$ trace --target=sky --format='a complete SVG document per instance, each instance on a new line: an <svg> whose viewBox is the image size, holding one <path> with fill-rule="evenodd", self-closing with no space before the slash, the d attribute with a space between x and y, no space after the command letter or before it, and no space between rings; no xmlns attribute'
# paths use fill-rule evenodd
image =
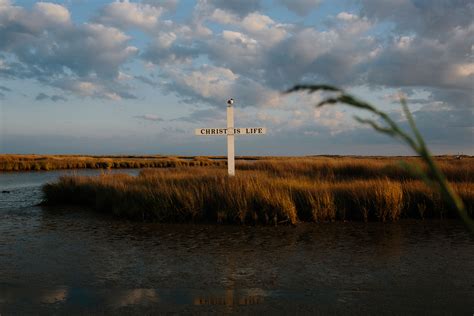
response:
<svg viewBox="0 0 474 316"><path fill-rule="evenodd" d="M0 153L75 154L125 154L222 155L226 153L225 137L200 137L194 135L194 128L226 126L226 99L235 99L235 127L267 127L267 136L239 136L236 140L236 155L405 155L413 153L401 142L379 134L354 120L353 115L370 116L339 104L316 109L315 104L329 95L298 93L288 95L281 92L297 84L329 84L338 86L389 113L402 127L407 125L399 104L400 95L405 97L421 132L433 154L474 154L474 2L467 0L202 0L110 1L75 0L44 2L20 0L0 0Z"/></svg>

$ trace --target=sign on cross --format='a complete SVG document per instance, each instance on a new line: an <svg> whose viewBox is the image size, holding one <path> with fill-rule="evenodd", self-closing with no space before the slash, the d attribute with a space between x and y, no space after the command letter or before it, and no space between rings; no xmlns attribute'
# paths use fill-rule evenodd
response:
<svg viewBox="0 0 474 316"><path fill-rule="evenodd" d="M235 176L235 154L234 135L261 135L266 134L266 128L261 127L234 128L234 116L233 105L234 101L232 98L227 101L227 128L201 128L195 129L195 135L202 136L227 136L227 150L228 172L229 176Z"/></svg>

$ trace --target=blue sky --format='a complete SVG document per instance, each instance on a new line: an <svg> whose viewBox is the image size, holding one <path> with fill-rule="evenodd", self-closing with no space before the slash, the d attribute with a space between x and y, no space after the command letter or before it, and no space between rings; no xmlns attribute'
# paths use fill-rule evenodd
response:
<svg viewBox="0 0 474 316"><path fill-rule="evenodd" d="M110 1L75 0L47 2L0 0L0 153L175 154L200 155L225 154L225 138L194 136L194 128L225 126L225 101L231 97L236 99L236 126L266 126L269 134L259 137L239 137L236 142L237 155L298 155L317 154L394 155L411 153L403 145L354 122L354 111L343 106L317 109L313 106L324 96L303 94L285 95L280 92L298 83L328 83L338 85L389 112L402 126L406 123L396 99L401 93L407 98L416 120L432 151L437 154L458 153L474 154L473 138L474 124L474 6L471 1L369 0L326 1L322 0L212 0Z"/></svg>

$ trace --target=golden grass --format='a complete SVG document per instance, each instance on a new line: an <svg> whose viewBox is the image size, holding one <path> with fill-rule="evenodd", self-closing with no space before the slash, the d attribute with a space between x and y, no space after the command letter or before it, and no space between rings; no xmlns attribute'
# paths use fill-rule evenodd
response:
<svg viewBox="0 0 474 316"><path fill-rule="evenodd" d="M315 156L311 157L237 157L237 169L244 170L261 170L276 176L285 177L305 176L310 178L333 177L339 180L348 180L356 178L378 178L382 175L391 179L403 180L416 178L400 166L399 161L404 160L411 163L419 161L416 157L359 157L337 156ZM19 155L5 154L0 156L0 171L33 171L63 169L87 169L154 168L196 167L222 167L226 165L225 157L219 156L215 157L199 156L162 156L158 155L140 156L92 156L70 155ZM435 160L450 181L474 181L474 157L467 156L461 160L457 160L450 156L438 156Z"/></svg>
<svg viewBox="0 0 474 316"><path fill-rule="evenodd" d="M206 157L189 157L167 156L91 156L69 155L12 155L6 154L0 156L0 171L34 171L64 169L84 169L139 168L165 168L185 166L221 166L226 163L221 159L210 159Z"/></svg>
<svg viewBox="0 0 474 316"><path fill-rule="evenodd" d="M237 169L248 170L261 170L276 176L289 178L293 177L324 178L334 178L338 180L367 179L380 178L381 176L396 180L418 179L415 176L403 168L400 164L401 160L409 162L411 164L416 163L422 166L418 158L414 157L340 157L336 158L316 157L311 158L291 158L287 159L277 158L262 159L254 162L241 162L237 164ZM449 180L457 182L466 181L474 181L474 158L470 157L460 160L447 157L437 157L436 161L443 172Z"/></svg>
<svg viewBox="0 0 474 316"><path fill-rule="evenodd" d="M94 177L66 176L55 183L44 185L45 203L51 204L64 203L89 206L99 211L137 220L166 222L203 221L225 223L244 223L259 224L296 223L302 221L322 222L340 220L395 221L401 218L434 218L455 217L456 213L446 205L438 192L428 187L421 181L412 177L395 163L395 159L317 158L293 159L273 159L250 162L239 162L237 176L229 178L222 167L193 168L145 169L136 177L125 175L103 175ZM473 165L462 161L447 160L439 162L444 171L448 173L454 187L466 204L469 213L473 217L474 197Z"/></svg>

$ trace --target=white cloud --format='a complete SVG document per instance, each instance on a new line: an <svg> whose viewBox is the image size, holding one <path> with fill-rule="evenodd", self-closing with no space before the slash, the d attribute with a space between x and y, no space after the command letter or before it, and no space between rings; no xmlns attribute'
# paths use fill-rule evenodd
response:
<svg viewBox="0 0 474 316"><path fill-rule="evenodd" d="M81 79L68 79L58 80L52 83L52 86L59 88L66 91L71 92L78 96L83 97L97 98L106 99L114 101L119 101L123 99L135 99L136 97L127 91L126 87L114 81L102 81L97 78L85 78Z"/></svg>
<svg viewBox="0 0 474 316"><path fill-rule="evenodd" d="M241 24L243 28L244 29L250 32L257 32L266 29L275 24L275 22L269 17L265 15L263 15L259 13L252 13L248 15L243 19Z"/></svg>
<svg viewBox="0 0 474 316"><path fill-rule="evenodd" d="M397 48L402 50L407 49L409 48L414 39L414 36L402 36L396 39L395 45Z"/></svg>
<svg viewBox="0 0 474 316"><path fill-rule="evenodd" d="M62 83L58 83L61 88L77 93L78 95L91 97L94 96L100 96L109 98L114 94L106 91L103 87L98 84L92 82L86 81L67 81Z"/></svg>
<svg viewBox="0 0 474 316"><path fill-rule="evenodd" d="M119 73L117 77L117 80L122 81L129 80L133 78L132 76L128 74L121 71L119 71Z"/></svg>
<svg viewBox="0 0 474 316"><path fill-rule="evenodd" d="M245 19L241 22L240 27L256 38L260 41L262 45L267 47L272 46L280 42L288 36L288 29L290 26L286 24L281 24L277 23L267 16L257 13L253 13L244 18Z"/></svg>
<svg viewBox="0 0 474 316"><path fill-rule="evenodd" d="M225 30L222 33L222 38L226 41L231 44L241 44L247 47L249 47L257 45L257 40L253 39L242 33L233 31Z"/></svg>
<svg viewBox="0 0 474 316"><path fill-rule="evenodd" d="M171 68L167 70L167 75L171 80L167 85L168 89L177 93L182 96L186 96L188 101L194 103L199 102L203 102L218 106L222 105L230 97L234 98L238 107L248 107L277 106L280 101L280 92L272 90L253 80L241 77L227 68L205 65L185 73L182 69Z"/></svg>
<svg viewBox="0 0 474 316"><path fill-rule="evenodd" d="M222 24L236 24L240 21L239 20L238 16L226 11L216 8L209 17L208 19L211 21Z"/></svg>
<svg viewBox="0 0 474 316"><path fill-rule="evenodd" d="M358 16L347 12L340 12L336 17L341 20L344 21L353 21L358 19Z"/></svg>
<svg viewBox="0 0 474 316"><path fill-rule="evenodd" d="M474 63L463 63L459 64L453 65L454 70L454 74L457 76L465 77L472 76L474 75Z"/></svg>
<svg viewBox="0 0 474 316"><path fill-rule="evenodd" d="M240 17L248 15L248 14L259 10L261 6L260 4L260 0L244 0L246 1L238 0L199 0L197 6L201 12L209 12L217 8L228 12L236 15Z"/></svg>
<svg viewBox="0 0 474 316"><path fill-rule="evenodd" d="M183 74L180 70L174 69L169 70L169 74L180 87L182 89L188 90L192 94L197 95L205 99L212 100L225 100L231 93L231 86L238 77L238 76L228 69L220 67L208 66L204 66L199 69Z"/></svg>
<svg viewBox="0 0 474 316"><path fill-rule="evenodd" d="M71 22L70 18L70 14L67 8L61 5L56 4L47 2L39 2L35 4L35 10L40 14L46 19L51 22L54 23L66 24Z"/></svg>
<svg viewBox="0 0 474 316"><path fill-rule="evenodd" d="M159 22L160 17L164 11L163 7L142 3L129 2L128 0L116 1L107 5L103 8L100 16L98 19L101 23L118 26L119 27L138 27L147 30L151 30L157 27Z"/></svg>
<svg viewBox="0 0 474 316"><path fill-rule="evenodd" d="M341 12L335 17L341 24L335 26L336 30L341 34L341 37L352 37L351 40L353 39L353 36L360 36L371 28L374 25L365 17L360 17L356 14L345 12Z"/></svg>
<svg viewBox="0 0 474 316"><path fill-rule="evenodd" d="M175 33L173 32L167 32L165 33L161 33L157 36L156 41L160 47L164 48L168 48L176 41L177 37Z"/></svg>

